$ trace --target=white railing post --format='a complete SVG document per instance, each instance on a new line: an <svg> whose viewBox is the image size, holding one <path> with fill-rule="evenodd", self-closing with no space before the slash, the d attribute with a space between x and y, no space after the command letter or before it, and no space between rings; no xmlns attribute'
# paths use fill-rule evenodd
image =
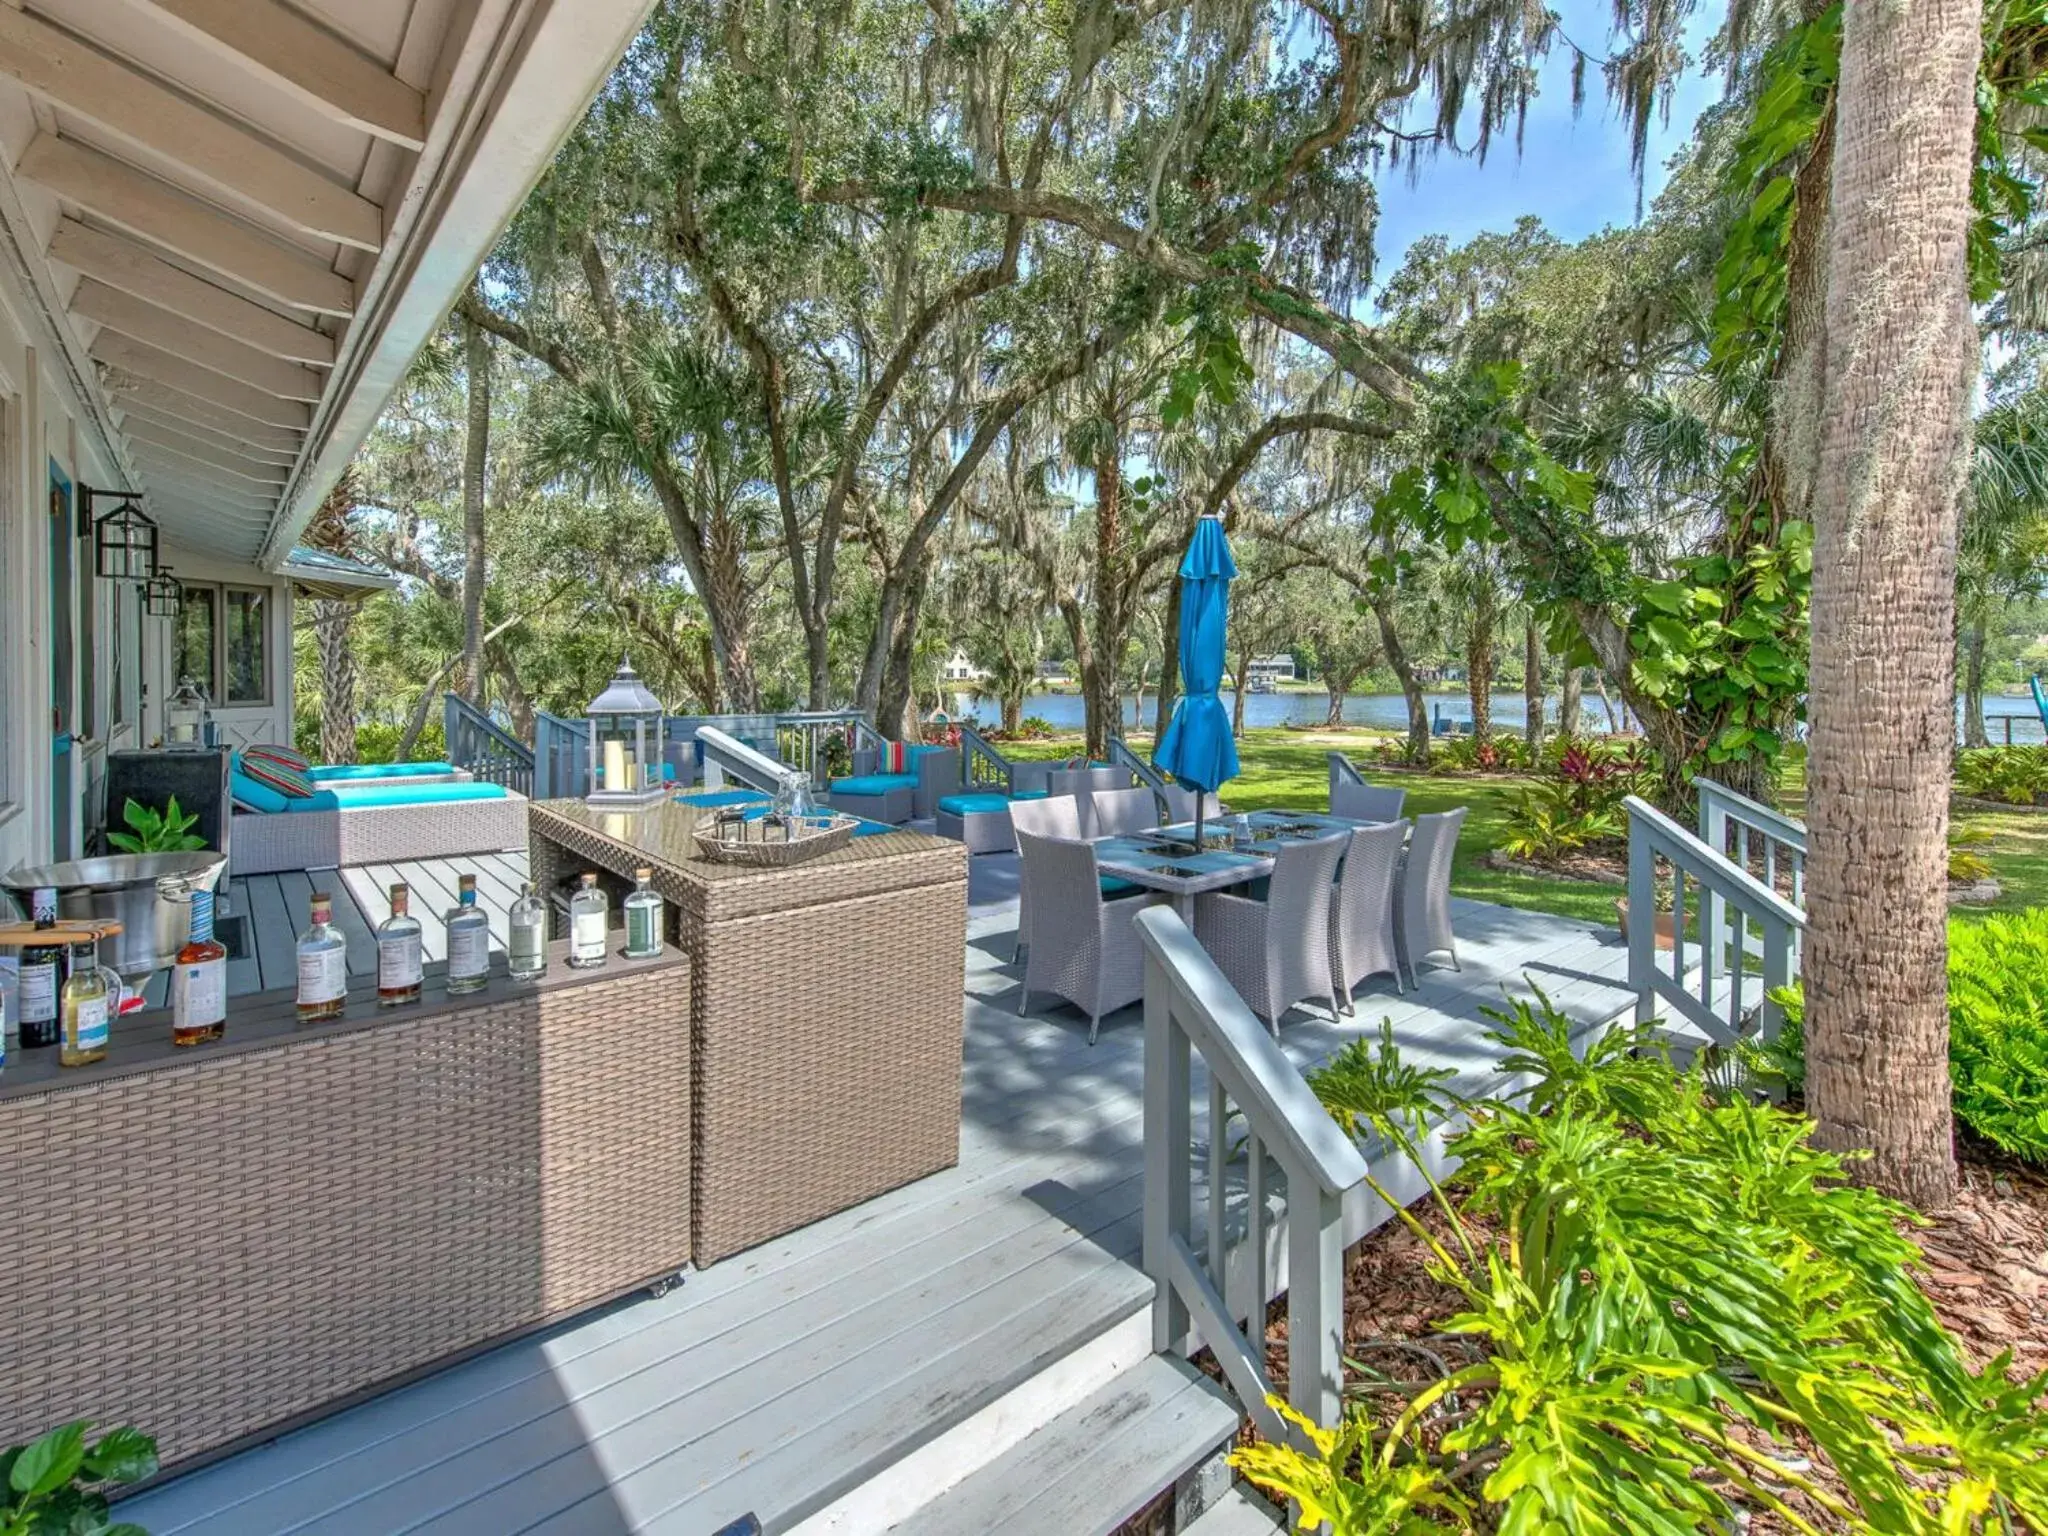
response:
<svg viewBox="0 0 2048 1536"><path fill-rule="evenodd" d="M1176 1350L1190 1329L1187 1309L1170 1280L1168 1258L1175 1239L1185 1242L1190 1238L1191 1172L1190 1048L1186 1035L1172 1025L1170 995L1159 958L1148 955L1144 1001L1146 1037L1144 1109L1145 1162L1143 1252L1146 1269L1158 1282L1153 1311L1155 1352Z"/></svg>
<svg viewBox="0 0 2048 1536"><path fill-rule="evenodd" d="M1340 1411L1344 1346L1342 1196L1323 1189L1308 1170L1288 1167L1288 1310L1289 1404L1319 1425L1335 1425ZM1261 1308L1256 1321L1264 1322Z"/></svg>
<svg viewBox="0 0 2048 1536"><path fill-rule="evenodd" d="M1638 836L1632 812L1628 862L1628 984L1637 995L1636 1023L1649 1024L1655 1013L1656 902L1655 897L1655 851L1648 837Z"/></svg>

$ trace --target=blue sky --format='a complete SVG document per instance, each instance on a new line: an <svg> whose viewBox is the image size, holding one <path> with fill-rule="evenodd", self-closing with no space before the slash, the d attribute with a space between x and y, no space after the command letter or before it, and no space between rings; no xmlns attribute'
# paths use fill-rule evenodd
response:
<svg viewBox="0 0 2048 1536"><path fill-rule="evenodd" d="M1420 180L1411 187L1406 166L1385 173L1380 180L1381 219L1376 240L1375 286L1391 276L1414 240L1432 233L1445 234L1455 246L1484 231L1508 229L1522 213L1536 214L1558 237L1575 241L1608 226L1633 223L1637 193L1629 167L1628 131L1609 106L1596 64L1588 66L1584 109L1575 122L1570 103L1570 50L1558 44L1542 68L1539 93L1530 106L1522 154L1516 156L1512 135L1496 140L1485 163L1446 154L1422 163ZM1663 183L1667 158L1687 140L1697 115L1721 96L1720 76L1700 69L1697 58L1723 18L1724 6L1704 0L1686 35L1694 62L1675 93L1668 124L1653 117L1647 158L1646 203ZM1567 35L1595 54L1606 51L1612 0L1553 0ZM1474 138L1469 114L1459 136L1466 143Z"/></svg>

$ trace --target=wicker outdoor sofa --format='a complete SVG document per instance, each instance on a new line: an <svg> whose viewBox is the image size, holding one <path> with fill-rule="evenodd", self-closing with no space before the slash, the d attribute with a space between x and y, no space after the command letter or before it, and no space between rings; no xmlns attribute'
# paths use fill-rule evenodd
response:
<svg viewBox="0 0 2048 1536"><path fill-rule="evenodd" d="M524 849L527 842L527 798L509 790L489 798L439 799L422 803L360 805L287 812L234 811L230 844L230 874L247 875Z"/></svg>

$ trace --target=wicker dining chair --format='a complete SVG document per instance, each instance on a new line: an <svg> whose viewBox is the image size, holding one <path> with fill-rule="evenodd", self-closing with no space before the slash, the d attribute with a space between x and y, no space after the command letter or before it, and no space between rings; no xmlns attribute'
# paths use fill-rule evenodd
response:
<svg viewBox="0 0 2048 1536"><path fill-rule="evenodd" d="M1336 783L1330 786L1330 814L1354 820L1389 824L1401 820L1405 798L1405 789L1358 784Z"/></svg>
<svg viewBox="0 0 2048 1536"><path fill-rule="evenodd" d="M1168 824L1176 824L1195 821L1197 805L1196 792L1191 788L1178 784L1167 786L1163 791L1166 803ZM1215 793L1208 792L1202 798L1202 813L1204 821L1218 821L1225 813L1227 809Z"/></svg>
<svg viewBox="0 0 2048 1536"><path fill-rule="evenodd" d="M1349 844L1350 834L1339 833L1309 841L1285 844L1276 852L1266 900L1220 893L1197 896L1195 936L1251 1008L1278 1034L1278 1020L1296 1003L1312 997L1327 999L1333 1020L1338 1010L1330 951L1330 910L1335 897L1333 878Z"/></svg>
<svg viewBox="0 0 2048 1536"><path fill-rule="evenodd" d="M1077 841L1081 839L1080 804L1074 796L1053 795L1043 799L1011 801L1010 811L1013 833L1019 834L1018 848L1021 855L1021 834ZM1027 871L1020 868L1018 922L1012 956L1013 962L1030 943L1029 923L1031 888Z"/></svg>
<svg viewBox="0 0 2048 1536"><path fill-rule="evenodd" d="M1396 893L1409 826L1404 820L1352 830L1330 912L1330 944L1333 982L1347 1014L1353 1012L1351 997L1354 987L1370 976L1391 972L1398 991L1405 991L1395 936Z"/></svg>
<svg viewBox="0 0 2048 1536"><path fill-rule="evenodd" d="M1467 809L1461 806L1453 811L1416 817L1401 880L1400 898L1396 904L1396 944L1401 966L1413 983L1421 963L1438 954L1448 954L1451 969L1460 969L1449 907L1449 889L1453 857Z"/></svg>
<svg viewBox="0 0 2048 1536"><path fill-rule="evenodd" d="M1112 790L1095 790L1082 799L1085 807L1083 818L1084 834L1091 840L1156 829L1159 825L1157 800L1150 787L1140 787Z"/></svg>
<svg viewBox="0 0 2048 1536"><path fill-rule="evenodd" d="M1150 893L1113 899L1103 897L1096 851L1091 844L1019 832L1024 888L1033 893L1036 929L1020 988L1019 1015L1028 1012L1032 991L1049 991L1081 1008L1090 1018L1089 1045L1096 1043L1102 1015L1139 1000L1143 996L1144 954L1133 918L1156 898Z"/></svg>

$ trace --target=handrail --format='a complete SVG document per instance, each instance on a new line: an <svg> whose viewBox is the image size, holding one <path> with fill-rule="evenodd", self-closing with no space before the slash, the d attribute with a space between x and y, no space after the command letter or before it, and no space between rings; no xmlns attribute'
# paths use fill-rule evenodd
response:
<svg viewBox="0 0 2048 1536"><path fill-rule="evenodd" d="M455 768L469 772L473 777L502 785L519 793L532 795L535 777L535 752L455 692L444 692L443 707L444 745L447 761Z"/></svg>
<svg viewBox="0 0 2048 1536"><path fill-rule="evenodd" d="M826 787L832 776L830 744L835 739L844 743L849 763L863 731L872 729L864 713L854 710L783 713L773 717L774 755L804 774L816 790Z"/></svg>
<svg viewBox="0 0 2048 1536"><path fill-rule="evenodd" d="M1782 1010L1770 995L1798 975L1798 945L1805 926L1804 911L1640 797L1630 795L1624 803L1629 819L1629 985L1637 992L1637 1020L1650 1022L1660 998L1719 1045L1732 1045L1745 1034L1743 996L1748 960L1759 958L1762 993L1756 1016L1758 1034L1769 1040L1782 1027ZM1657 892L1659 859L1669 867L1673 895L1671 964L1668 971L1657 962ZM1689 971L1686 960L1686 893L1689 882L1703 894L1697 972ZM1726 1017L1715 1012L1717 974L1725 969Z"/></svg>
<svg viewBox="0 0 2048 1536"><path fill-rule="evenodd" d="M534 799L581 797L588 789L588 719L563 717L537 710L535 714L534 775Z"/></svg>
<svg viewBox="0 0 2048 1536"><path fill-rule="evenodd" d="M1284 1174L1287 1206L1288 1403L1317 1424L1334 1425L1339 1414L1343 1352L1343 1196L1368 1177L1363 1153L1325 1111L1305 1081L1171 908L1158 905L1134 918L1145 950L1144 1264L1155 1283L1154 1350L1181 1350L1192 1331L1210 1348L1235 1392L1268 1439L1303 1441L1268 1403L1274 1389L1265 1365L1267 1166L1269 1156ZM1245 1265L1233 1273L1225 1243L1226 1171L1232 1157L1226 1129L1232 1104L1245 1121ZM1194 1247L1192 1057L1201 1055L1210 1083L1205 1156L1208 1174L1207 1255Z"/></svg>
<svg viewBox="0 0 2048 1536"><path fill-rule="evenodd" d="M970 790L998 792L1008 797L1013 791L1013 766L1009 759L984 738L974 726L960 723L957 727L963 756L963 781Z"/></svg>
<svg viewBox="0 0 2048 1536"><path fill-rule="evenodd" d="M1107 756L1111 766L1128 769L1143 786L1153 790L1159 816L1163 822L1174 820L1166 795L1168 780L1156 766L1135 751L1119 736L1111 736L1107 742Z"/></svg>
<svg viewBox="0 0 2048 1536"><path fill-rule="evenodd" d="M1699 836L1708 847L1760 878L1772 891L1780 891L1781 879L1789 887L1791 904L1804 911L1804 869L1807 853L1807 830L1804 824L1710 779L1696 777L1691 781L1698 798ZM1709 894L1702 916L1718 947L1729 942L1727 921L1718 897Z"/></svg>
<svg viewBox="0 0 2048 1536"><path fill-rule="evenodd" d="M1360 771L1344 753L1332 750L1326 753L1330 788L1334 789L1340 783L1362 785L1366 783Z"/></svg>
<svg viewBox="0 0 2048 1536"><path fill-rule="evenodd" d="M716 727L702 726L696 730L696 739L703 749L707 788L717 788L724 777L730 777L745 786L773 795L792 771L791 766L772 758Z"/></svg>

